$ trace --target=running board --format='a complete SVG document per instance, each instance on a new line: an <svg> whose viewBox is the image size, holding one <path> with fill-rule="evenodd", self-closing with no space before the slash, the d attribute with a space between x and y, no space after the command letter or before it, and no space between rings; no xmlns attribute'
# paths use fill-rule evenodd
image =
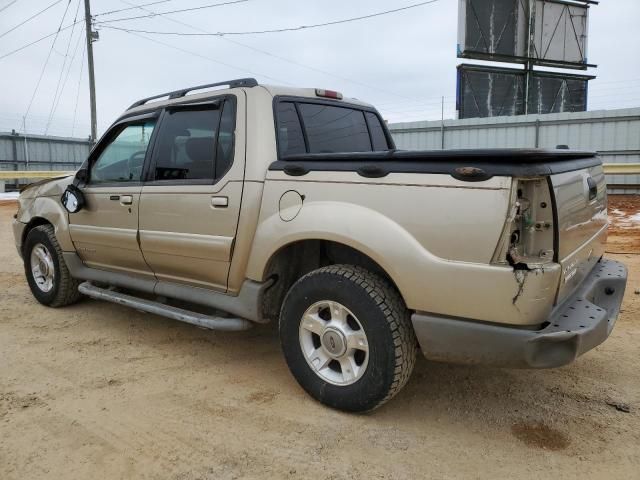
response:
<svg viewBox="0 0 640 480"><path fill-rule="evenodd" d="M89 282L84 282L79 285L78 290L83 294L89 297L99 300L103 300L129 307L145 312L191 324L207 329L223 331L241 331L250 329L253 325L250 321L238 318L227 318L210 316L174 307L157 302L136 297L107 289L101 288L94 285Z"/></svg>

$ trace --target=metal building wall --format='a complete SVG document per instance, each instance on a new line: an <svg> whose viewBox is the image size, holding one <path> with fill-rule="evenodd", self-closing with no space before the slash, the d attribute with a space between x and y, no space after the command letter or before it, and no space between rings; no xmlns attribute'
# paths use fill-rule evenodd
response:
<svg viewBox="0 0 640 480"><path fill-rule="evenodd" d="M91 148L91 144L88 139L69 138L31 135L26 135L26 144L24 135L12 132L6 133L0 132L0 170L56 170L67 171L77 169L87 157ZM19 183L29 183L29 179L24 179Z"/></svg>
<svg viewBox="0 0 640 480"><path fill-rule="evenodd" d="M604 163L640 163L640 107L630 109L608 110L587 112L472 119L399 123L389 125L390 129L398 148L413 150L417 149L492 148L510 147L515 148L554 148L558 145L568 145L571 149L598 151ZM610 193L640 193L640 175L608 175L607 180L611 186ZM629 184L630 188L614 188Z"/></svg>

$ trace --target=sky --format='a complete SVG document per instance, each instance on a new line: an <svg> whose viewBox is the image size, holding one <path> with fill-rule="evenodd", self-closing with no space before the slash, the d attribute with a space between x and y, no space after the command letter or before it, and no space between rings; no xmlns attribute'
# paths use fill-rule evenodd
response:
<svg viewBox="0 0 640 480"><path fill-rule="evenodd" d="M103 131L136 99L180 88L252 75L261 83L333 89L374 104L390 122L440 119L443 96L445 118L455 118L456 65L465 61L456 58L458 0L439 0L412 9L355 22L290 32L219 37L136 34L110 28L114 26L141 30L197 33L264 30L308 25L355 17L416 4L420 0L247 0L218 7L104 24L98 22L215 4L226 0L164 0L148 6L108 14L112 11L150 3L154 0L92 0L91 7L100 37L94 46L99 134ZM0 131L25 130L29 133L84 137L90 134L88 81L84 45L84 22L0 60ZM637 26L640 10L639 0L602 0L590 10L589 62L599 66L587 72L598 77L589 85L589 110L640 107L640 31ZM0 0L0 57L57 30L68 5L63 27L83 18L83 0ZM4 33L51 4L47 11L11 32Z"/></svg>

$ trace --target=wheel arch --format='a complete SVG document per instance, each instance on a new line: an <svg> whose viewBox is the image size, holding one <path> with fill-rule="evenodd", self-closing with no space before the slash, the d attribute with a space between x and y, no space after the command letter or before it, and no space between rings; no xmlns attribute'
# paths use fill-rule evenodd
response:
<svg viewBox="0 0 640 480"><path fill-rule="evenodd" d="M51 225L55 227L49 220L43 217L33 217L26 225L22 233L21 243L21 247L23 255L25 254L24 249L26 242L27 237L32 230L37 227L43 225Z"/></svg>
<svg viewBox="0 0 640 480"><path fill-rule="evenodd" d="M24 211L20 212L18 220L26 225L23 232L22 241L23 246L27 235L34 228L40 225L49 224L54 227L56 237L63 251L67 252L71 251L75 251L71 238L69 230L69 218L67 213L60 203L58 197L46 196L42 196L35 199Z"/></svg>
<svg viewBox="0 0 640 480"><path fill-rule="evenodd" d="M283 300L290 287L300 278L314 270L331 265L346 264L362 267L383 277L402 298L402 293L396 282L386 269L369 255L361 250L338 241L321 238L309 239L311 238L292 241L283 245L272 254L265 266L264 279L272 279L276 282L265 294L263 301L263 312L264 318L273 319L277 318Z"/></svg>
<svg viewBox="0 0 640 480"><path fill-rule="evenodd" d="M424 294L416 279L421 280L421 273L439 261L405 228L392 218L378 211L359 205L342 201L306 200L296 217L290 221L283 220L277 211L267 215L263 214L253 240L253 244L246 271L246 277L257 282L264 282L272 276L274 262L282 253L282 249L292 245L308 245L314 242L337 244L342 244L352 252L358 252L355 256L359 259L366 258L369 266L374 265L377 271L384 274L398 291L408 308L414 309L419 305L423 305ZM310 255L297 253L305 258ZM273 306L269 310L270 314L274 311ZM276 318L272 315L265 318Z"/></svg>

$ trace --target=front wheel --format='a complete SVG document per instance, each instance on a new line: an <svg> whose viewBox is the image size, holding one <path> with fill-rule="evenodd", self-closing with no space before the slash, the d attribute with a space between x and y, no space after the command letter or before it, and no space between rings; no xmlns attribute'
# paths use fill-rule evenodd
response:
<svg viewBox="0 0 640 480"><path fill-rule="evenodd" d="M385 279L360 267L348 265L336 265L318 269L304 276L292 286L284 301L279 324L281 343L290 370L301 386L314 398L331 407L346 411L359 412L373 410L395 396L407 382L415 363L417 343L408 312L401 297Z"/></svg>
<svg viewBox="0 0 640 480"><path fill-rule="evenodd" d="M41 225L34 228L28 233L24 246L23 253L25 272L32 294L42 304L52 307L59 307L75 303L81 296L78 290L78 281L71 277L63 257L61 248L55 236L55 231L52 225Z"/></svg>

